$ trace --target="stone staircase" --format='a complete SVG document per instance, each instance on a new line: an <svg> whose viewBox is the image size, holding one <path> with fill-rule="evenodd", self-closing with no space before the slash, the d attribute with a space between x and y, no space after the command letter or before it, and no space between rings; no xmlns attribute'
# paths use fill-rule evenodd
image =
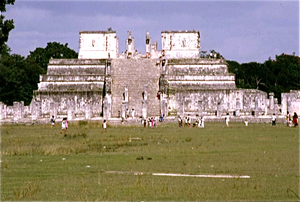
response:
<svg viewBox="0 0 300 202"><path fill-rule="evenodd" d="M112 111L111 113L112 117L119 117L119 111L122 112L122 106L123 94L125 91L125 85L128 89L128 103L127 107L130 112L132 108L134 108L136 117L142 116L142 104L143 98L142 94L144 90L144 86L147 85L147 101L148 105L147 110L147 116L156 116L160 114L160 102L157 97L157 92L159 91L159 87L160 67L156 65L157 59L141 58L136 59L116 59L112 60L111 68L112 82Z"/></svg>

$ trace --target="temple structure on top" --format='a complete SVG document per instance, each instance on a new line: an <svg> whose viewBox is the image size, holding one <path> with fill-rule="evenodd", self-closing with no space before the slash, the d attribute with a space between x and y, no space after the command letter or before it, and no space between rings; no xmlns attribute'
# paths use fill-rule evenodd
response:
<svg viewBox="0 0 300 202"><path fill-rule="evenodd" d="M228 72L226 60L212 56L208 58L200 58L200 31L161 31L162 48L158 51L157 42L153 42L148 31L145 36L145 46L146 54L138 53L135 47L135 40L130 30L125 42L126 50L119 54L119 43L116 31L79 31L80 42L78 59L50 59L46 75L40 75L38 90L34 91L34 96L31 105L27 108L21 103L16 103L12 109L1 104L0 109L1 120L10 116L17 120L29 115L33 120L54 115L56 117L67 117L71 120L77 117L83 117L87 119L94 117L112 118L117 117L126 117L127 112L135 110L135 116L144 119L150 116L174 116L178 115L183 116L189 114L193 116L220 117L228 113L237 117L252 116L256 117L270 114L283 115L288 111L299 113L300 94L297 90L283 95L283 103L278 105L277 100L271 92L268 97L267 92L251 89L237 89L235 83L235 75Z"/></svg>
<svg viewBox="0 0 300 202"><path fill-rule="evenodd" d="M116 33L116 31L82 31L78 33L80 37L79 55L78 59L100 59L117 58L118 56L119 44L118 39Z"/></svg>

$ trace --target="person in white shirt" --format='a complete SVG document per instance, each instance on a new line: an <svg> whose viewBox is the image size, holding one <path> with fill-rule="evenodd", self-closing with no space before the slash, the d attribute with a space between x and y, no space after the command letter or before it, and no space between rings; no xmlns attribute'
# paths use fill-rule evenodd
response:
<svg viewBox="0 0 300 202"><path fill-rule="evenodd" d="M272 126L276 126L276 119L275 112L272 116Z"/></svg>
<svg viewBox="0 0 300 202"><path fill-rule="evenodd" d="M135 110L133 108L131 112L132 116L132 119L134 119L135 114Z"/></svg>
<svg viewBox="0 0 300 202"><path fill-rule="evenodd" d="M230 117L228 112L227 115L225 117L226 126L229 127Z"/></svg>
<svg viewBox="0 0 300 202"><path fill-rule="evenodd" d="M106 120L104 120L102 125L103 129L103 132L106 132L107 125Z"/></svg>

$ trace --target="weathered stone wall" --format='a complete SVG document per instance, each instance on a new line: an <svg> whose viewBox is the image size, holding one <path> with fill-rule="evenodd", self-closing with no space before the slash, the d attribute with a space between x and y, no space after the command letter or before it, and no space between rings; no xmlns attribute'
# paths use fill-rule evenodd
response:
<svg viewBox="0 0 300 202"><path fill-rule="evenodd" d="M181 91L185 90L188 91L192 90L209 89L235 89L235 78L234 74L228 74L227 66L224 60L210 59L174 59L170 60L167 60L167 64L165 68L165 74L164 78L167 80L169 91Z"/></svg>
<svg viewBox="0 0 300 202"><path fill-rule="evenodd" d="M49 117L53 115L67 115L68 111L72 111L73 117L80 116L85 116L87 107L88 105L92 106L89 108L92 114L96 116L100 116L102 109L102 96L103 90L99 91L65 91L61 92L57 91L57 92L52 91L46 92L40 92L34 97L35 101L41 103L41 113L43 117Z"/></svg>
<svg viewBox="0 0 300 202"><path fill-rule="evenodd" d="M51 59L48 66L47 75L40 75L40 82L38 85L38 90L34 91L33 118L34 119L38 117L49 117L53 115L58 116L66 116L70 119L79 116L85 116L89 117L96 116L100 116L102 112L102 104L105 76L105 72L106 60L84 59Z"/></svg>
<svg viewBox="0 0 300 202"><path fill-rule="evenodd" d="M169 110L171 113L188 114L198 114L199 111L201 111L203 115L223 115L229 113L236 116L247 115L255 115L257 116L266 114L267 110L266 100L267 98L267 93L258 90L242 89L223 89L217 90L211 89L213 90L197 90L189 91L181 90L169 95ZM199 100L201 103L201 109L199 109Z"/></svg>
<svg viewBox="0 0 300 202"><path fill-rule="evenodd" d="M289 113L293 115L295 111L299 116L300 114L300 91L294 90L292 90L288 93L281 93L281 109L283 114L286 115L287 113L288 110L289 112Z"/></svg>
<svg viewBox="0 0 300 202"><path fill-rule="evenodd" d="M237 89L235 83L235 75L228 73L228 68L226 62L222 59L169 59L166 63L164 79L168 89L169 99L169 109L171 113L188 114L186 113L193 114L214 115L219 116L229 113L236 116L249 115L259 116L267 113L267 93L258 90L246 89Z"/></svg>

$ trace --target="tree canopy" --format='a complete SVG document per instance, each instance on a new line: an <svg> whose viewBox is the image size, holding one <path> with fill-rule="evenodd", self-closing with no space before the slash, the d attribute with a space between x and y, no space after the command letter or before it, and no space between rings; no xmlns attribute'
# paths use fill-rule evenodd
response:
<svg viewBox="0 0 300 202"><path fill-rule="evenodd" d="M24 105L29 105L32 99L33 95L33 90L37 90L37 84L39 81L39 75L47 73L47 67L50 58L77 58L78 54L73 50L68 47L68 44L63 45L59 43L55 42L48 42L46 48L37 48L29 54L27 58L17 54L9 55L9 49L6 45L0 63L0 101L8 105L12 105L14 101L24 101Z"/></svg>
<svg viewBox="0 0 300 202"><path fill-rule="evenodd" d="M1 13L0 18L0 56L2 53L3 49L6 49L5 43L8 41L9 33L13 28L14 30L14 22L12 19L8 20L5 20L5 16L2 13L6 11L6 5L11 4L9 5L13 5L15 1L16 0L1 0L0 5L0 9Z"/></svg>
<svg viewBox="0 0 300 202"><path fill-rule="evenodd" d="M44 48L37 47L34 51L30 51L30 55L26 58L29 60L33 61L38 64L40 65L40 66L44 71L45 74L47 70L47 66L50 58L60 59L67 58L78 58L78 53L73 50L69 48L67 43L64 45L57 42L48 42L46 47Z"/></svg>
<svg viewBox="0 0 300 202"><path fill-rule="evenodd" d="M234 61L227 61L228 67L229 72L234 73L235 75L236 84L238 88L245 88L256 89L264 91L268 93L273 92L278 99L279 103L281 102L281 93L285 92L289 92L291 90L300 90L300 59L298 56L285 54L280 54L282 55L276 56L275 61L270 58L263 63L252 62L239 64L238 62Z"/></svg>

